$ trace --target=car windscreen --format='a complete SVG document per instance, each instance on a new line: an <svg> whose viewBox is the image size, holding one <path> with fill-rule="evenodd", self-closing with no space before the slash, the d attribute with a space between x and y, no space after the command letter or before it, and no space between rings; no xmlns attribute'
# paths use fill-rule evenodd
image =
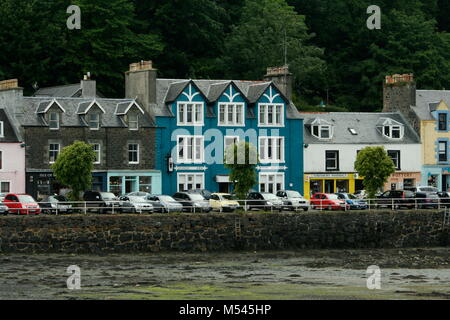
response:
<svg viewBox="0 0 450 320"><path fill-rule="evenodd" d="M160 196L158 197L160 201L169 202L176 202L176 200L169 196Z"/></svg>
<svg viewBox="0 0 450 320"><path fill-rule="evenodd" d="M328 199L333 200L338 200L339 199L337 195L333 194L329 194L331 195L328 195Z"/></svg>
<svg viewBox="0 0 450 320"><path fill-rule="evenodd" d="M103 199L106 200L113 200L117 197L112 193L100 193Z"/></svg>
<svg viewBox="0 0 450 320"><path fill-rule="evenodd" d="M351 194L348 194L349 199L358 199L355 195Z"/></svg>
<svg viewBox="0 0 450 320"><path fill-rule="evenodd" d="M299 192L295 191L286 191L287 196L290 198L302 198L302 196Z"/></svg>
<svg viewBox="0 0 450 320"><path fill-rule="evenodd" d="M262 195L265 200L276 200L279 198L277 197L273 194L269 193L266 193L262 194Z"/></svg>
<svg viewBox="0 0 450 320"><path fill-rule="evenodd" d="M138 203L142 202L146 202L147 200L144 198L136 196L130 196L128 197L130 202L138 202Z"/></svg>
<svg viewBox="0 0 450 320"><path fill-rule="evenodd" d="M19 202L22 203L35 203L35 201L31 196L25 195L18 195Z"/></svg>
<svg viewBox="0 0 450 320"><path fill-rule="evenodd" d="M236 200L236 197L232 195L222 195L222 197L226 200Z"/></svg>
<svg viewBox="0 0 450 320"><path fill-rule="evenodd" d="M191 194L189 194L190 199L194 201L200 201L204 200L204 197L202 195L193 193Z"/></svg>

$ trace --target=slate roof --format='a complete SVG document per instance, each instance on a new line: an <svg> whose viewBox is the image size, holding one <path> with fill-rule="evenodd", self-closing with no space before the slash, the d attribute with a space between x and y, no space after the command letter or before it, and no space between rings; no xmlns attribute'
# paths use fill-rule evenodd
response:
<svg viewBox="0 0 450 320"><path fill-rule="evenodd" d="M216 101L232 82L244 96L250 104L254 104L269 86L272 82L262 81L225 80L199 80L177 79L157 79L156 88L156 105L150 105L155 116L161 116L172 117L174 116L168 106L169 103L175 101L188 84L192 81L205 97L210 104ZM294 104L291 101L287 106L287 119L302 119ZM255 118L254 112L251 108L247 108L247 118ZM215 115L213 108L207 108L207 117L214 117Z"/></svg>
<svg viewBox="0 0 450 320"><path fill-rule="evenodd" d="M383 144L420 144L420 138L400 112L390 113L355 113L351 112L333 113L306 113L299 113L304 120L305 131L304 129L304 143L309 144L374 144L378 145ZM403 139L399 140L390 139L382 135L381 131L376 125L384 118L389 118L404 125L404 135ZM332 124L334 128L333 138L329 140L322 140L315 137L311 134L311 123L316 119L322 119ZM353 129L357 132L357 136L352 134L348 129Z"/></svg>
<svg viewBox="0 0 450 320"><path fill-rule="evenodd" d="M411 106L412 111L413 110L420 120L435 120L430 112L435 111L441 100L443 100L450 107L450 90L416 90L416 106Z"/></svg>
<svg viewBox="0 0 450 320"><path fill-rule="evenodd" d="M85 127L87 124L79 113L79 108L85 108L91 104L95 99L89 98L55 98L58 103L63 107L66 112L61 114L61 127ZM48 102L48 98L42 97L24 97L23 101L24 101L23 105L18 106L18 113L21 115L17 118L21 126L45 126L49 125L45 121L42 115L36 113L36 110L41 107L44 102ZM126 127L120 116L115 113L118 105L125 103L129 104L135 100L131 99L107 99L97 98L95 100L105 111L101 117L101 127ZM139 127L153 127L154 123L148 114L146 113L141 117L139 117Z"/></svg>
<svg viewBox="0 0 450 320"><path fill-rule="evenodd" d="M34 94L35 97L81 97L81 83L76 83L78 84L73 84L57 86L41 88L37 90ZM101 93L97 92L97 97L101 98L105 98L104 97Z"/></svg>
<svg viewBox="0 0 450 320"><path fill-rule="evenodd" d="M7 109L0 109L0 119L3 123L3 133L4 133L3 137L0 137L0 143L18 143L23 141L22 137L16 126L13 123L12 118Z"/></svg>

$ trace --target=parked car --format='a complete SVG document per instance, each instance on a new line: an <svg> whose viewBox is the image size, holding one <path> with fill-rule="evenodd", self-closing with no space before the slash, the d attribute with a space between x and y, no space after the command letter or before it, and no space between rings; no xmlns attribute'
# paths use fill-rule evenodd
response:
<svg viewBox="0 0 450 320"><path fill-rule="evenodd" d="M340 200L344 200L349 206L349 209L354 210L361 210L368 209L368 203L366 200L362 199L358 199L355 195L348 193L336 193L336 194Z"/></svg>
<svg viewBox="0 0 450 320"><path fill-rule="evenodd" d="M119 198L120 202L120 212L137 213L151 213L155 210L154 209L153 205L146 198L138 196L123 196Z"/></svg>
<svg viewBox="0 0 450 320"><path fill-rule="evenodd" d="M359 199L365 199L367 196L367 192L364 190L359 190L355 192L354 195L355 196Z"/></svg>
<svg viewBox="0 0 450 320"><path fill-rule="evenodd" d="M205 189L196 189L187 191L189 193L197 193L201 195L207 200L209 200L211 197L212 193L209 191Z"/></svg>
<svg viewBox="0 0 450 320"><path fill-rule="evenodd" d="M0 193L0 202L3 202L7 194L8 193Z"/></svg>
<svg viewBox="0 0 450 320"><path fill-rule="evenodd" d="M213 210L216 210L222 212L232 212L239 208L241 206L240 205L231 194L225 193L212 193L209 202Z"/></svg>
<svg viewBox="0 0 450 320"><path fill-rule="evenodd" d="M419 208L438 208L440 199L437 193L438 192L430 191L421 191L415 193L415 205L417 204L418 209Z"/></svg>
<svg viewBox="0 0 450 320"><path fill-rule="evenodd" d="M432 192L436 193L439 192L438 188L431 186L419 186L415 187L405 187L404 189L408 191L417 192Z"/></svg>
<svg viewBox="0 0 450 320"><path fill-rule="evenodd" d="M0 214L7 215L9 212L8 206L4 205L5 204L0 203Z"/></svg>
<svg viewBox="0 0 450 320"><path fill-rule="evenodd" d="M267 211L271 211L275 210L282 211L283 206L283 202L280 198L275 195L271 193L261 192L250 192L247 197L246 205L246 209L249 211L255 209L263 210Z"/></svg>
<svg viewBox="0 0 450 320"><path fill-rule="evenodd" d="M198 193L188 192L176 192L173 197L176 201L180 202L183 206L183 211L192 212L210 212L212 209L209 203L202 195Z"/></svg>
<svg viewBox="0 0 450 320"><path fill-rule="evenodd" d="M66 203L69 201L65 196L59 195L52 195L45 198L41 201L40 200L39 204L42 209L43 213L50 214L55 213L72 213L73 211L72 205Z"/></svg>
<svg viewBox="0 0 450 320"><path fill-rule="evenodd" d="M39 205L33 197L29 195L25 194L15 194L11 193L6 195L3 202L8 208L9 213L26 214L40 214L41 212Z"/></svg>
<svg viewBox="0 0 450 320"><path fill-rule="evenodd" d="M99 213L107 213L108 211L115 212L121 212L119 197L118 199L113 193L107 192L90 191L86 191L83 196L84 201L86 201L86 205L89 210L93 210Z"/></svg>
<svg viewBox="0 0 450 320"><path fill-rule="evenodd" d="M385 192L378 196L375 202L374 206L377 208L382 207L386 207L394 209L404 207L411 209L415 207L415 196L414 192L406 190L391 190Z"/></svg>
<svg viewBox="0 0 450 320"><path fill-rule="evenodd" d="M439 192L437 193L440 199L440 202L441 206L450 207L450 192Z"/></svg>
<svg viewBox="0 0 450 320"><path fill-rule="evenodd" d="M312 196L310 202L312 209L317 209L321 210L325 209L330 210L345 210L349 208L349 207L344 200L340 200L336 194L321 193L317 193Z"/></svg>
<svg viewBox="0 0 450 320"><path fill-rule="evenodd" d="M138 191L140 192L131 192L124 195L125 196L134 196L146 198L145 197L151 196L151 194L146 192Z"/></svg>
<svg viewBox="0 0 450 320"><path fill-rule="evenodd" d="M183 211L183 205L170 196L164 195L152 195L147 197L147 198L154 207L154 212L168 213L169 212L179 212Z"/></svg>
<svg viewBox="0 0 450 320"><path fill-rule="evenodd" d="M304 198L299 192L290 190L281 190L277 192L276 196L277 196L283 200L283 209L286 210L296 210L301 209L305 211L308 211L309 207L309 201Z"/></svg>

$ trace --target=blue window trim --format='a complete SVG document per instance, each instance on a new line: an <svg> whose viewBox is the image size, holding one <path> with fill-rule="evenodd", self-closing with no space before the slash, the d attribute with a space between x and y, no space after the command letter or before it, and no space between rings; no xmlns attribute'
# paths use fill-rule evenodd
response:
<svg viewBox="0 0 450 320"><path fill-rule="evenodd" d="M450 127L450 112L448 111L437 111L436 114L436 125L435 130L439 132L448 132ZM439 118L440 114L446 114L447 119L446 128L445 130L440 130L439 127Z"/></svg>
<svg viewBox="0 0 450 320"><path fill-rule="evenodd" d="M439 164L450 164L450 139L448 138L439 138L435 143L435 151L436 163ZM442 142L446 142L447 146L447 161L439 161L439 144Z"/></svg>

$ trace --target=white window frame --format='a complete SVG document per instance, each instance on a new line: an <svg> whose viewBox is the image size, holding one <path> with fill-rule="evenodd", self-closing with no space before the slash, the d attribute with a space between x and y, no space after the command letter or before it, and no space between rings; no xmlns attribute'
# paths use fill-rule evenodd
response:
<svg viewBox="0 0 450 320"><path fill-rule="evenodd" d="M270 192L269 189L270 191L269 185L273 183L273 189L272 193L274 193L274 195L277 191L284 190L285 188L285 173L283 172L260 172L259 175L258 184L259 192ZM273 176L274 177L274 181L273 182L269 182L269 176ZM280 182L281 185L279 189L275 188L278 182ZM262 190L261 185L264 184L264 191ZM278 181L277 177L278 178L282 181Z"/></svg>
<svg viewBox="0 0 450 320"><path fill-rule="evenodd" d="M243 103L234 103L228 102L230 103L219 103L218 106L218 126L231 126L244 127L245 125L245 104ZM221 109L224 108L223 117L223 121L221 121ZM231 110L232 119L230 122L229 118L230 112L230 108ZM238 115L239 113L241 122L237 122ZM238 114L237 109L238 105L241 109Z"/></svg>
<svg viewBox="0 0 450 320"><path fill-rule="evenodd" d="M49 163L51 164L55 163L61 151L61 145L58 143L49 143ZM51 160L51 153L53 152L57 152L56 157L54 157L54 161ZM52 144L54 147L55 145L58 146L57 150L51 149Z"/></svg>
<svg viewBox="0 0 450 320"><path fill-rule="evenodd" d="M139 151L140 151L140 147L139 143L128 143L128 163L131 164L139 164L140 160ZM132 152L137 154L137 161L130 161L130 153ZM136 145L137 147L137 149L131 151L130 148L131 145Z"/></svg>
<svg viewBox="0 0 450 320"><path fill-rule="evenodd" d="M261 164L262 163L285 163L285 137L279 136L260 136L258 139L258 151ZM272 149L272 155L269 159L269 143ZM277 147L279 146L278 141L282 140L280 149ZM277 159L277 155L279 156Z"/></svg>
<svg viewBox="0 0 450 320"><path fill-rule="evenodd" d="M49 126L50 130L59 130L60 126L60 114L57 112L50 112L49 115ZM53 128L51 127L51 123L56 121L57 127ZM52 115L56 115L56 120L52 120Z"/></svg>
<svg viewBox="0 0 450 320"><path fill-rule="evenodd" d="M396 170L401 170L401 162L400 164L401 156L401 150L387 150L387 152L389 156L392 160L394 164ZM390 152L393 153L395 152L396 156L396 158L392 158L389 154Z"/></svg>
<svg viewBox="0 0 450 320"><path fill-rule="evenodd" d="M0 137L3 138L4 136L4 122L2 121L0 121Z"/></svg>
<svg viewBox="0 0 450 320"><path fill-rule="evenodd" d="M177 163L183 164L196 163L204 163L204 156L205 152L204 141L204 136L198 135L178 135L177 138ZM200 157L197 157L197 147L201 148L200 149ZM191 154L192 158L189 158L189 148L191 148ZM180 151L184 151L182 157L180 157ZM180 139L183 139L183 143L184 144L180 145ZM192 139L192 143L190 144L188 139ZM200 139L200 144L198 144L198 139Z"/></svg>
<svg viewBox="0 0 450 320"><path fill-rule="evenodd" d="M318 124L316 125L312 125L311 128L311 134L315 137L319 139L326 140L332 139L334 133L333 126L331 125L322 125ZM328 129L329 135L328 137L322 137L322 130L325 130L323 129ZM315 130L313 129L317 128L318 132L317 136L314 132Z"/></svg>
<svg viewBox="0 0 450 320"><path fill-rule="evenodd" d="M92 113L88 114L88 125L90 130L99 130L100 128L101 115L98 113ZM91 127L91 116L92 116L95 115L98 117L98 121L96 121L94 122L98 125L95 127Z"/></svg>
<svg viewBox="0 0 450 320"><path fill-rule="evenodd" d="M99 143L91 143L91 144L93 147L94 152L96 153L97 157L98 160L93 162L95 163L93 164L101 164L101 144ZM98 146L98 150L96 150L95 151L94 146Z"/></svg>
<svg viewBox="0 0 450 320"><path fill-rule="evenodd" d="M4 170L3 169L3 150L0 150L0 171Z"/></svg>
<svg viewBox="0 0 450 320"><path fill-rule="evenodd" d="M258 106L258 127L284 127L284 104L276 103L259 103ZM280 123L278 123L274 120L276 120L277 110L280 110ZM272 116L272 120L271 122L267 121L269 120L269 108L272 108L272 113L271 111ZM262 120L261 113L261 108L265 109L264 110L264 117Z"/></svg>
<svg viewBox="0 0 450 320"><path fill-rule="evenodd" d="M439 141L438 144L438 155L437 159L439 163L446 162L450 161L449 160L448 152L449 144L447 141ZM441 154L445 155L445 160L440 160L440 156ZM441 146L444 146L444 148L442 151Z"/></svg>
<svg viewBox="0 0 450 320"><path fill-rule="evenodd" d="M11 187L12 185L10 180L1 180L0 183L0 192L3 193L11 193L11 189L12 189ZM1 187L1 185L4 183L8 183L9 185L9 191L7 192L2 192Z"/></svg>
<svg viewBox="0 0 450 320"><path fill-rule="evenodd" d="M139 130L139 114L131 114L129 115L128 116L128 126L130 130L134 131ZM131 117L135 117L136 118L132 120Z"/></svg>
<svg viewBox="0 0 450 320"><path fill-rule="evenodd" d="M177 192L182 192L185 190L189 190L189 188L187 188L188 184L188 177L191 176L193 177L193 188L191 189L205 189L205 173L199 172L180 172L178 173L177 174ZM184 190L180 190L180 185L182 176L183 178L184 176ZM200 188L197 188L196 184L197 180L197 178L199 178L200 184Z"/></svg>
<svg viewBox="0 0 450 320"><path fill-rule="evenodd" d="M204 124L204 103L202 102L177 102L177 125L180 126L203 126ZM188 115L188 107L191 107L191 111L192 113L191 117L192 121L190 122L187 121ZM200 119L197 119L197 110L198 106L200 109ZM181 117L184 119L180 119L180 107L183 106L183 111Z"/></svg>
<svg viewBox="0 0 450 320"><path fill-rule="evenodd" d="M400 125L392 124L388 125L386 125L382 127L382 134L386 137L393 140L400 140L403 138L404 134L404 126ZM392 137L394 129L397 129L398 127L399 133L399 137L397 138ZM385 129L388 128L388 134L386 134Z"/></svg>
<svg viewBox="0 0 450 320"><path fill-rule="evenodd" d="M340 163L339 162L340 152L337 150L325 150L325 171L339 171L340 168L339 167ZM328 167L327 165L327 161L329 160L334 160L335 162L335 166L333 167ZM327 158L327 153L329 152L333 152L335 155L335 157L333 158Z"/></svg>

